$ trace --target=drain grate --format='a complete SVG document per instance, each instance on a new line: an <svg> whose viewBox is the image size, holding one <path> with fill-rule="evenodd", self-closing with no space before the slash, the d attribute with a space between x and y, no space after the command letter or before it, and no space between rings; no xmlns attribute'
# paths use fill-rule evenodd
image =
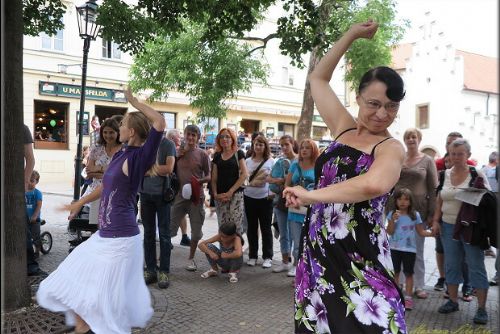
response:
<svg viewBox="0 0 500 334"><path fill-rule="evenodd" d="M25 308L16 311L4 314L2 321L3 333L8 334L29 334L52 333L63 333L67 332L67 327L65 323L65 317L63 313L54 313L37 306L33 306Z"/></svg>

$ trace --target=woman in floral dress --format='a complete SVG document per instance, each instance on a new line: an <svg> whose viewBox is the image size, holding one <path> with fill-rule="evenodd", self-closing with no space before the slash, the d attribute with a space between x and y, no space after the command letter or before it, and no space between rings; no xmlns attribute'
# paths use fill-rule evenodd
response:
<svg viewBox="0 0 500 334"><path fill-rule="evenodd" d="M309 77L313 97L318 110L335 139L315 162L316 190L308 191L299 186L286 188L284 192L288 206L311 205L302 232L300 250L295 283L295 333L406 333L403 297L394 280L388 240L383 224L383 213L388 194L398 180L404 156L404 149L401 143L391 137L387 129L393 122L405 93L402 79L395 71L386 67L377 67L367 72L361 79L356 98L359 106L358 118L354 119L341 103L329 84L333 72L342 56L356 39L363 38L371 39L379 27L374 21L353 25L323 58Z"/></svg>

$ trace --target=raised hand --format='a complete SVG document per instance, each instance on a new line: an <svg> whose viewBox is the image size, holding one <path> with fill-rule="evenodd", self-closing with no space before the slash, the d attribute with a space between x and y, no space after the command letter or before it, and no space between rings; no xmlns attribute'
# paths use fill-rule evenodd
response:
<svg viewBox="0 0 500 334"><path fill-rule="evenodd" d="M349 33L353 34L355 38L361 38L372 39L376 32L378 28L378 24L372 20L371 19L366 22L353 24L349 30Z"/></svg>

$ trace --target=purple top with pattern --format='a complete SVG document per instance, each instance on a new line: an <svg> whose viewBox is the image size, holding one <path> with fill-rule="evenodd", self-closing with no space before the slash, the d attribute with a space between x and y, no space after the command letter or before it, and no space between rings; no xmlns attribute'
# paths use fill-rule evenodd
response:
<svg viewBox="0 0 500 334"><path fill-rule="evenodd" d="M141 183L146 171L149 170L155 161L159 145L164 134L152 128L151 129L144 145L139 147L131 146L126 147L115 154L106 171L103 177L103 189L101 197L99 212L99 232L101 237L109 238L118 237L128 237L136 235L140 233L136 220L136 214L135 210L138 187ZM128 177L123 173L122 169L123 163L127 160L128 166Z"/></svg>

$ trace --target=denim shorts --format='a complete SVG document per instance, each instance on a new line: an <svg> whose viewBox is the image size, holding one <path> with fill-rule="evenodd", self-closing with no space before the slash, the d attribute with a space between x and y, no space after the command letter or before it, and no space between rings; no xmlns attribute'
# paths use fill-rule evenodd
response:
<svg viewBox="0 0 500 334"><path fill-rule="evenodd" d="M443 222L441 229L441 239L444 250L445 258L446 284L458 285L463 282L462 267L462 263L464 259L468 266L470 280L470 284L473 288L484 289L488 289L489 285L484 260L484 251L477 246L471 245L464 242L462 238L459 240L453 240L453 236L454 224Z"/></svg>

